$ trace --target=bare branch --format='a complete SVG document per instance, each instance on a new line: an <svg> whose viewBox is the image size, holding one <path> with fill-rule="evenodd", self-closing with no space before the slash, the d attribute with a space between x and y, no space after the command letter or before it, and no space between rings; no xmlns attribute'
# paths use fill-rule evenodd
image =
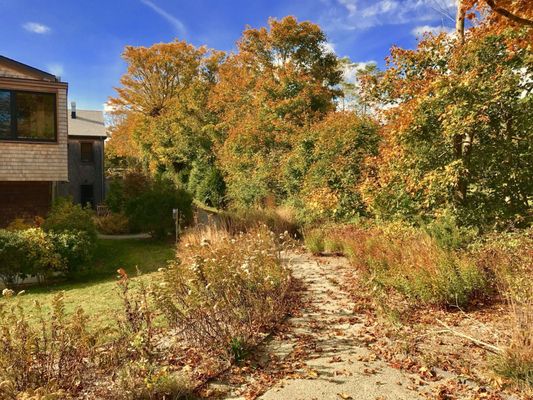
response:
<svg viewBox="0 0 533 400"><path fill-rule="evenodd" d="M486 350L496 354L502 354L503 350L500 348L482 341L457 331L453 329L448 325L438 319L435 320L442 326L450 333L454 335L468 340L472 342L476 345Z"/></svg>

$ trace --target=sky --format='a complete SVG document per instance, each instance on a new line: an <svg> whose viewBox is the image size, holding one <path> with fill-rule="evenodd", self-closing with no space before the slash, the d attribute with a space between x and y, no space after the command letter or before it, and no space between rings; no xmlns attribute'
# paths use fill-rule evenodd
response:
<svg viewBox="0 0 533 400"><path fill-rule="evenodd" d="M328 47L342 57L349 57L353 62L362 63L375 62L381 68L385 67L385 60L391 46L396 45L405 48L414 48L418 37L425 31L452 31L455 0L0 0L0 54L59 76L69 84L69 101L76 101L79 109L102 109L108 98L114 95L114 90L127 66L120 57L125 46L149 46L155 43L183 39L195 45L204 45L219 50L232 51L245 26L257 27L266 26L270 17L279 19L287 15L294 15L300 20L311 21L321 26L328 38Z"/></svg>

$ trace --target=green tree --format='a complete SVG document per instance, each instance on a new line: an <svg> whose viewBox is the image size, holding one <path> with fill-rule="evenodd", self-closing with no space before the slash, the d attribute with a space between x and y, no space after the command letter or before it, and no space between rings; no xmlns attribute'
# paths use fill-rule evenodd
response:
<svg viewBox="0 0 533 400"><path fill-rule="evenodd" d="M346 220L358 215L365 214L366 210L359 192L365 160L377 154L379 137L377 123L368 117L361 117L352 112L331 112L325 119L313 125L303 141L294 151L286 165L287 182L291 185L287 190L293 192L293 198L300 212L302 220L310 222L318 219L329 220Z"/></svg>

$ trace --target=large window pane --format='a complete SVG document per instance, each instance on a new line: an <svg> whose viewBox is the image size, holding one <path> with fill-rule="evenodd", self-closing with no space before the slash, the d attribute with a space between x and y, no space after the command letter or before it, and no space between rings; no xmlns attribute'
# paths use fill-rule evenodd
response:
<svg viewBox="0 0 533 400"><path fill-rule="evenodd" d="M55 96L51 94L31 93L23 92L16 92L17 119L17 138L22 139L44 139L49 140L55 138Z"/></svg>
<svg viewBox="0 0 533 400"><path fill-rule="evenodd" d="M11 93L8 91L4 91L0 90L0 138L7 138L11 136Z"/></svg>

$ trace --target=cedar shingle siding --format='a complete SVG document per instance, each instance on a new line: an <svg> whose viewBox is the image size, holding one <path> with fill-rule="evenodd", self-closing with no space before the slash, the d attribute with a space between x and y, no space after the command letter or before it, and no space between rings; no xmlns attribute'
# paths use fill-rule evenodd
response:
<svg viewBox="0 0 533 400"><path fill-rule="evenodd" d="M32 92L54 93L56 97L56 141L50 142L5 140L0 140L0 226L5 225L11 219L18 217L31 217L35 215L45 215L50 206L54 188L53 182L68 181L67 137L68 133L67 118L67 95L68 85L59 81L52 75L17 62L0 56L0 89L27 91Z"/></svg>
<svg viewBox="0 0 533 400"><path fill-rule="evenodd" d="M0 141L0 181L68 181L67 142L67 85L64 83L6 77L1 75L6 73L6 66L0 70L0 89L15 89L39 92L49 92L56 93L57 105L57 142L51 143L37 143ZM16 71L10 74L14 75Z"/></svg>

